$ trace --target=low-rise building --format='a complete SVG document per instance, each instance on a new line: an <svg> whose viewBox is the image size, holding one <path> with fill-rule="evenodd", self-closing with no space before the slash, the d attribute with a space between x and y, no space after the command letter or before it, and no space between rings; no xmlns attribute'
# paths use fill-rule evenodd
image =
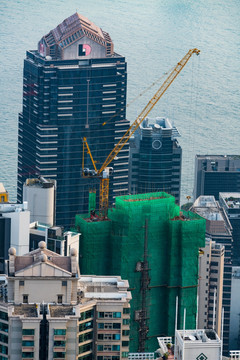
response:
<svg viewBox="0 0 240 360"><path fill-rule="evenodd" d="M129 283L119 277L80 276L76 250L72 248L69 256L61 256L47 249L45 242L40 242L39 248L22 256L17 256L14 248L9 249L7 285L2 286L7 289L2 298L0 304L0 359L10 358L14 360L24 359L45 360L49 359L87 360L107 358L113 360L118 360L128 356L129 342L129 316L131 295L128 289Z"/></svg>
<svg viewBox="0 0 240 360"><path fill-rule="evenodd" d="M179 360L217 360L221 359L222 342L214 330L202 329L204 330L177 330L175 337L175 355L174 359Z"/></svg>

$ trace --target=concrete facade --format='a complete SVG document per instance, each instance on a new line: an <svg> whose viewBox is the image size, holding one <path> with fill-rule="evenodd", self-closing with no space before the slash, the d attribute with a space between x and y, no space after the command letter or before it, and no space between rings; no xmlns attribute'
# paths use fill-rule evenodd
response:
<svg viewBox="0 0 240 360"><path fill-rule="evenodd" d="M224 246L220 244L217 244L207 237L205 246L206 247L200 250L199 261L199 284L198 295L199 299L198 312L198 329L209 329L213 327L220 338L221 334L221 321L222 307L223 285L224 261Z"/></svg>
<svg viewBox="0 0 240 360"><path fill-rule="evenodd" d="M77 259L77 252L72 248L70 255L65 257L48 250L44 242L39 242L39 248L23 256L17 256L14 248L9 248L9 259L7 265L8 271L7 284L1 286L2 294L0 305L0 358L5 359L9 358L13 360L25 359L40 360L64 359L71 360L91 360L106 357L116 360L127 358L129 346L129 319L131 294L128 290L128 281L123 280L119 277L80 276Z"/></svg>
<svg viewBox="0 0 240 360"><path fill-rule="evenodd" d="M176 344L175 345L175 354L174 359L179 360L217 360L221 359L221 341L218 336L214 330L177 330L175 337Z"/></svg>
<svg viewBox="0 0 240 360"><path fill-rule="evenodd" d="M15 247L18 255L22 255L28 252L29 246L29 233L30 217L30 213L27 209L28 205L26 202L22 204L14 204L8 203L0 204L0 215L5 218L10 220L10 237L9 241L11 246Z"/></svg>
<svg viewBox="0 0 240 360"><path fill-rule="evenodd" d="M56 185L54 180L47 180L40 177L40 179L27 179L23 187L23 201L28 201L28 208L30 212L30 222L38 221L43 224L50 226L55 225L55 195Z"/></svg>
<svg viewBox="0 0 240 360"><path fill-rule="evenodd" d="M229 220L227 215L223 208L220 207L218 202L215 200L214 196L200 196L194 203L191 210L197 213L201 216L206 219L206 237L214 241L218 244L224 245L225 249L224 260L223 291L224 318L223 337L223 343L224 355L228 353L229 340L230 324L231 289L232 269L232 245L233 241L232 236L232 227ZM211 275L213 279L217 284L219 275L220 274L216 273Z"/></svg>

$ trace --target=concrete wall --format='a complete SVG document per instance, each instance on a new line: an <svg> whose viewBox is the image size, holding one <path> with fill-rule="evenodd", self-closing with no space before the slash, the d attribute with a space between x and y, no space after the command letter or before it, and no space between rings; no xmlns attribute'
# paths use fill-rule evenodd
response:
<svg viewBox="0 0 240 360"><path fill-rule="evenodd" d="M54 202L54 185L50 188L42 188L38 186L31 186L23 185L23 201L28 201L28 209L31 213L30 218L31 223L35 221L45 224L49 226L53 226L54 224L55 203Z"/></svg>
<svg viewBox="0 0 240 360"><path fill-rule="evenodd" d="M46 279L48 278L40 279L35 279L29 280L25 278L24 281L24 285L22 286L19 285L19 281L15 280L14 293L14 302L18 304L23 302L23 294L28 295L28 302L31 303L57 303L58 295L62 295L62 302L70 304L72 299L72 280L67 281L67 286L62 286L62 281L68 280L63 278L59 279ZM73 301L76 301L75 297L73 295ZM77 278L75 281L77 282Z"/></svg>
<svg viewBox="0 0 240 360"><path fill-rule="evenodd" d="M11 247L14 247L16 250L16 255L20 256L25 254L28 253L29 249L29 234L30 216L30 212L28 211L23 211L19 212L14 212L4 213L1 215L5 217L11 219Z"/></svg>

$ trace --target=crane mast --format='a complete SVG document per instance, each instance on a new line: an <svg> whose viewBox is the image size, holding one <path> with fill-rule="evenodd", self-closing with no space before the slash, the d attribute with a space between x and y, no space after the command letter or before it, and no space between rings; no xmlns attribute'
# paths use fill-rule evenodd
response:
<svg viewBox="0 0 240 360"><path fill-rule="evenodd" d="M107 167L114 159L118 154L129 139L139 127L143 121L147 116L163 95L175 79L185 66L193 54L199 55L200 51L196 48L189 50L185 56L181 59L173 69L167 78L141 112L136 119L132 124L113 149L109 154L99 170L96 169L95 161L94 161L89 147L86 138L83 139L83 150L87 147L87 152L90 156L93 165L95 170L94 171L90 170L88 173L86 170L84 174L84 153L83 156L83 176L88 177L100 177L100 195L99 204L100 216L105 217L107 216L108 205L109 183L109 174L112 169Z"/></svg>

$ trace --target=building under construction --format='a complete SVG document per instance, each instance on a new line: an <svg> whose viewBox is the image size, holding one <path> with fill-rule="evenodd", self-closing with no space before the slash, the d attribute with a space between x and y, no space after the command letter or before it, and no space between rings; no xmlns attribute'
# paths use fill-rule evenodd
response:
<svg viewBox="0 0 240 360"><path fill-rule="evenodd" d="M186 308L186 329L194 329L196 324L198 273L198 253L199 247L203 247L205 243L205 220L198 215L191 212L181 212L179 207L175 203L174 197L163 192L142 194L116 197L116 207L108 211L108 220L100 221L90 221L88 216L76 215L76 226L82 234L80 249L80 268L82 274L120 275L128 280L132 294L130 333L130 352L153 351L157 348L157 336L174 336L176 297L178 295L178 328L183 328L183 320L184 308Z"/></svg>

